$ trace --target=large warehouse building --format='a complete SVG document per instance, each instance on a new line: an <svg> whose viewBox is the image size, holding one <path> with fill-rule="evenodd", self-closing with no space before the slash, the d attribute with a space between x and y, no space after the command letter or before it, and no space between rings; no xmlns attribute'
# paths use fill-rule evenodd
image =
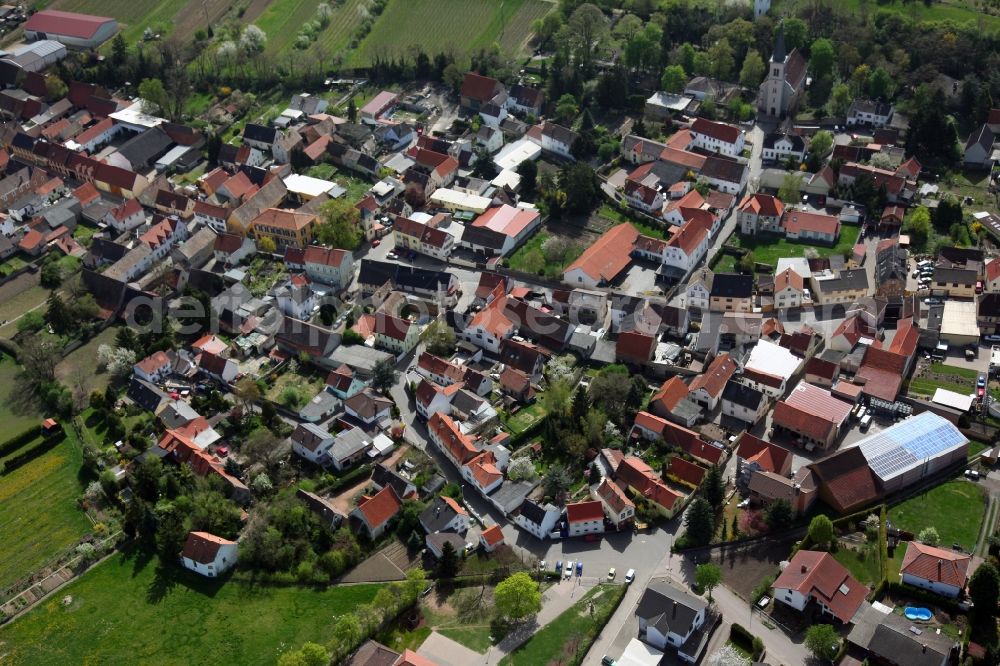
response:
<svg viewBox="0 0 1000 666"><path fill-rule="evenodd" d="M84 49L95 48L114 36L119 28L116 20L112 18L55 10L42 10L32 15L23 25L26 39L30 41L39 40L55 40L67 46Z"/></svg>

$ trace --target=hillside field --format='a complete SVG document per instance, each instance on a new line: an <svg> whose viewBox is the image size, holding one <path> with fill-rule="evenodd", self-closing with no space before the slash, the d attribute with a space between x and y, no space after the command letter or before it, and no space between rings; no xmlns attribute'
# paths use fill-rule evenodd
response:
<svg viewBox="0 0 1000 666"><path fill-rule="evenodd" d="M118 553L15 622L0 629L0 652L6 665L115 664L157 663L164 666L200 664L275 664L280 654L307 641L324 643L330 640L335 617L372 600L379 585L340 586L317 590L293 586L273 587L237 579L208 579L175 566L162 567L155 558ZM73 599L67 607L60 601L67 595Z"/></svg>
<svg viewBox="0 0 1000 666"><path fill-rule="evenodd" d="M370 63L375 56L393 56L405 53L413 46L418 46L431 55L444 51L468 52L487 47L496 42L508 53L520 53L530 36L532 22L555 9L556 4L542 0L403 0L390 0L369 34L354 53L351 64L362 65Z"/></svg>
<svg viewBox="0 0 1000 666"><path fill-rule="evenodd" d="M156 33L165 36L169 34L189 39L197 29L205 27L209 21L216 22L234 5L233 0L55 0L45 5L49 8L113 17L124 25L124 37L130 42L141 39L145 28L149 27Z"/></svg>
<svg viewBox="0 0 1000 666"><path fill-rule="evenodd" d="M894 11L917 21L941 21L950 20L956 23L975 22L985 28L996 30L1000 28L1000 16L990 15L980 10L977 3L970 0L938 0L930 4L919 2L905 2L901 0L889 0L884 3L867 0L839 0L838 5L855 13L859 12L864 8L871 16L880 10ZM801 5L807 0L782 0L773 3L772 14L783 15L786 8Z"/></svg>
<svg viewBox="0 0 1000 666"><path fill-rule="evenodd" d="M82 451L70 428L65 439L53 448L0 478L0 557L0 588L6 588L22 577L31 573L71 546L91 529L91 524L84 512L77 508L76 501L84 489L79 477L82 464ZM0 462L40 442L39 438L1 458Z"/></svg>

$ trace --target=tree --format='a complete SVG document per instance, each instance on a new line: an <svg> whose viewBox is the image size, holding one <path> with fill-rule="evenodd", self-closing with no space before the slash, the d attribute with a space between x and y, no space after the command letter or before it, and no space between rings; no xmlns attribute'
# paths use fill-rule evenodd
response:
<svg viewBox="0 0 1000 666"><path fill-rule="evenodd" d="M155 512L157 527L155 537L157 548L162 559L172 562L176 561L182 548L188 531L185 522L183 513L170 501L162 501L156 504Z"/></svg>
<svg viewBox="0 0 1000 666"><path fill-rule="evenodd" d="M242 408L242 415L244 424L249 422L253 414L253 407L258 403L262 396L260 388L256 382L251 376L247 375L239 380L236 384L233 392Z"/></svg>
<svg viewBox="0 0 1000 666"><path fill-rule="evenodd" d="M169 105L169 97L162 81L156 78L143 79L139 85L138 90L139 96L143 103L143 112L150 114L157 114L165 111Z"/></svg>
<svg viewBox="0 0 1000 666"><path fill-rule="evenodd" d="M593 60L595 52L601 45L608 32L608 22L600 8L590 3L583 3L570 16L567 22L566 27L571 38L576 47L577 54L584 69L589 70Z"/></svg>
<svg viewBox="0 0 1000 666"><path fill-rule="evenodd" d="M486 180L491 180L495 178L499 172L493 158L485 146L480 146L474 150L475 160L472 173L476 177Z"/></svg>
<svg viewBox="0 0 1000 666"><path fill-rule="evenodd" d="M714 514L710 503L702 497L697 497L691 504L685 518L686 535L689 543L695 546L707 545L711 540L715 531Z"/></svg>
<svg viewBox="0 0 1000 666"><path fill-rule="evenodd" d="M868 78L867 83L868 94L872 98L886 100L892 96L893 90L893 81L891 76L886 70L881 67L877 67Z"/></svg>
<svg viewBox="0 0 1000 666"><path fill-rule="evenodd" d="M571 479L567 471L563 465L556 463L549 467L544 476L542 482L543 491L547 497L560 498L569 488L571 484Z"/></svg>
<svg viewBox="0 0 1000 666"><path fill-rule="evenodd" d="M817 515L811 521L808 528L808 535L815 546L819 548L829 548L833 541L835 536L834 527L831 520L826 515Z"/></svg>
<svg viewBox="0 0 1000 666"><path fill-rule="evenodd" d="M459 566L459 560L458 555L454 547L450 542L446 542L442 548L442 555L438 563L438 574L441 578L450 579L454 577L458 572Z"/></svg>
<svg viewBox="0 0 1000 666"><path fill-rule="evenodd" d="M575 118L579 110L576 98L571 93L566 93L561 96L557 102L556 107L556 115L561 122L568 125Z"/></svg>
<svg viewBox="0 0 1000 666"><path fill-rule="evenodd" d="M317 643L307 642L299 649L286 652L279 657L278 666L327 666L330 662L331 656L325 647ZM339 640L344 640L344 637L339 632L335 632ZM353 619L357 624L357 618Z"/></svg>
<svg viewBox="0 0 1000 666"><path fill-rule="evenodd" d="M679 93L683 91L687 80L687 75L683 66L678 64L665 67L661 79L661 88L665 91L671 93Z"/></svg>
<svg viewBox="0 0 1000 666"><path fill-rule="evenodd" d="M832 90L831 97L829 102L831 114L838 118L842 118L846 116L853 98L850 88L846 83L837 83Z"/></svg>
<svg viewBox="0 0 1000 666"><path fill-rule="evenodd" d="M787 529L791 526L794 518L794 513L791 504L785 498L779 498L768 505L764 512L764 519L771 531L779 531Z"/></svg>
<svg viewBox="0 0 1000 666"><path fill-rule="evenodd" d="M826 38L821 38L814 41L810 50L809 70L812 75L819 79L824 79L832 75L835 55L832 42Z"/></svg>
<svg viewBox="0 0 1000 666"><path fill-rule="evenodd" d="M831 625L825 624L816 624L809 627L806 633L805 641L805 645L815 658L821 661L831 662L836 655L839 649L840 637Z"/></svg>
<svg viewBox="0 0 1000 666"><path fill-rule="evenodd" d="M748 88L757 89L764 78L766 67L762 57L757 50L751 49L744 60L739 79L741 85Z"/></svg>
<svg viewBox="0 0 1000 666"><path fill-rule="evenodd" d="M427 349L431 353L440 356L447 356L454 352L456 343L456 338L454 330L444 320L436 320L427 327L423 333L423 341Z"/></svg>
<svg viewBox="0 0 1000 666"><path fill-rule="evenodd" d="M983 619L992 618L996 610L998 596L1000 596L1000 573L992 562L985 562L976 569L969 582L969 594L974 606L974 611L978 617Z"/></svg>
<svg viewBox="0 0 1000 666"><path fill-rule="evenodd" d="M752 274L755 272L756 262L755 256L752 251L748 251L740 257L737 265L740 272L746 274Z"/></svg>
<svg viewBox="0 0 1000 666"><path fill-rule="evenodd" d="M537 477L537 471L534 464L530 458L523 456L512 459L507 470L507 478L512 481L527 480L531 480Z"/></svg>
<svg viewBox="0 0 1000 666"><path fill-rule="evenodd" d="M704 478L702 489L702 494L711 506L716 511L721 507L725 497L725 484L720 470L717 465L712 465L709 469Z"/></svg>
<svg viewBox="0 0 1000 666"><path fill-rule="evenodd" d="M241 452L246 459L248 467L258 464L263 465L265 469L271 470L275 468L280 457L281 443L278 437L268 429L261 428L254 431L241 446Z"/></svg>
<svg viewBox="0 0 1000 666"><path fill-rule="evenodd" d="M548 415L557 420L564 419L569 412L570 406L570 384L563 379L557 378L549 383L548 390L542 394L542 403L545 408Z"/></svg>
<svg viewBox="0 0 1000 666"><path fill-rule="evenodd" d="M731 78L735 63L733 49L727 38L724 38L719 40L708 49L707 53L710 63L710 71L713 77L723 80L727 80Z"/></svg>
<svg viewBox="0 0 1000 666"><path fill-rule="evenodd" d="M60 335L68 332L74 327L74 323L66 305L62 298L57 292L52 291L47 300L46 321L52 328L54 332Z"/></svg>
<svg viewBox="0 0 1000 666"><path fill-rule="evenodd" d="M17 321L16 326L18 333L36 332L45 326L46 323L44 314L37 310L32 310L22 315Z"/></svg>
<svg viewBox="0 0 1000 666"><path fill-rule="evenodd" d="M537 165L534 160L528 159L521 162L516 168L516 172L521 178L520 184L521 186L521 196L532 200L536 190L537 170Z"/></svg>
<svg viewBox="0 0 1000 666"><path fill-rule="evenodd" d="M797 18L789 18L783 20L780 25L784 28L786 50L789 52L793 49L802 49L805 47L809 32L808 24L804 20Z"/></svg>
<svg viewBox="0 0 1000 666"><path fill-rule="evenodd" d="M373 368L372 373L372 387L384 394L396 383L399 374L392 360L379 361Z"/></svg>
<svg viewBox="0 0 1000 666"><path fill-rule="evenodd" d="M704 589L708 592L708 601L712 602L712 591L721 581L721 569L717 565L710 563L706 563L697 566L696 571L696 582L698 586Z"/></svg>
<svg viewBox="0 0 1000 666"><path fill-rule="evenodd" d="M360 225L360 212L346 196L324 203L320 208L320 221L315 230L316 239L321 243L330 247L355 251L359 246L363 237Z"/></svg>
<svg viewBox="0 0 1000 666"><path fill-rule="evenodd" d="M793 173L788 173L783 179L782 185L778 193L778 198L784 202L789 203L798 201L803 182L803 177Z"/></svg>
<svg viewBox="0 0 1000 666"><path fill-rule="evenodd" d="M926 244L932 231L931 216L929 209L924 206L919 206L911 209L905 220L905 227L908 233L911 237L911 244L917 248L923 248Z"/></svg>
<svg viewBox="0 0 1000 666"><path fill-rule="evenodd" d="M940 537L936 528L929 526L920 531L917 538L921 542L927 545L934 546L938 545L940 541Z"/></svg>
<svg viewBox="0 0 1000 666"><path fill-rule="evenodd" d="M240 49L246 54L252 56L263 52L266 46L267 40L267 36L264 31L254 24L246 25L240 38L239 45Z"/></svg>
<svg viewBox="0 0 1000 666"><path fill-rule="evenodd" d="M590 401L588 397L586 388L581 383L577 388L573 398L571 413L571 417L574 423L580 423L587 415L590 410Z"/></svg>
<svg viewBox="0 0 1000 666"><path fill-rule="evenodd" d="M831 132L827 130L821 130L811 137L809 147L809 151L813 154L819 157L823 157L832 149L834 138Z"/></svg>
<svg viewBox="0 0 1000 666"><path fill-rule="evenodd" d="M67 95L68 88L64 81L59 77L51 73L45 80L46 98L50 101L55 101L61 99Z"/></svg>
<svg viewBox="0 0 1000 666"><path fill-rule="evenodd" d="M541 593L537 584L528 573L520 572L512 575L497 585L494 591L494 602L497 613L503 618L515 622L523 620L538 613L541 608Z"/></svg>
<svg viewBox="0 0 1000 666"><path fill-rule="evenodd" d="M257 240L256 244L259 251L266 254L274 254L277 249L275 241L271 238L266 236Z"/></svg>
<svg viewBox="0 0 1000 666"><path fill-rule="evenodd" d="M356 616L351 613L346 613L336 617L333 627L333 632L340 644L349 650L364 637L359 620Z"/></svg>

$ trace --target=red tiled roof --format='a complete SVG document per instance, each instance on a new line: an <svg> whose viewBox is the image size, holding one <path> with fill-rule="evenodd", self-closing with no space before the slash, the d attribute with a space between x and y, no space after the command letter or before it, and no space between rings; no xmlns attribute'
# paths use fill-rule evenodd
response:
<svg viewBox="0 0 1000 666"><path fill-rule="evenodd" d="M736 365L728 353L724 352L714 358L712 362L704 372L693 379L689 386L689 393L700 389L704 390L709 396L718 397L724 389L726 384L736 371Z"/></svg>
<svg viewBox="0 0 1000 666"><path fill-rule="evenodd" d="M142 211L142 207L140 203L137 199L127 199L126 201L111 210L111 214L117 221L121 222L131 216L139 213Z"/></svg>
<svg viewBox="0 0 1000 666"><path fill-rule="evenodd" d="M437 662L431 660L418 654L412 650L406 648L395 663L391 666L438 666Z"/></svg>
<svg viewBox="0 0 1000 666"><path fill-rule="evenodd" d="M898 394L903 380L902 375L907 362L907 357L889 350L881 349L872 346L867 349L861 366L856 374L856 379L864 380L862 392L867 395L889 401L894 401Z"/></svg>
<svg viewBox="0 0 1000 666"><path fill-rule="evenodd" d="M991 282L1000 277L1000 258L994 258L986 264L985 269L987 280Z"/></svg>
<svg viewBox="0 0 1000 666"><path fill-rule="evenodd" d="M734 126L724 123L715 122L700 117L695 119L690 128L692 132L705 135L727 143L736 143L741 133L740 129Z"/></svg>
<svg viewBox="0 0 1000 666"><path fill-rule="evenodd" d="M494 547L504 541L504 536L502 530L499 525L495 524L481 532L481 537L488 546Z"/></svg>
<svg viewBox="0 0 1000 666"><path fill-rule="evenodd" d="M651 405L656 404L660 405L666 412L671 412L683 398L687 397L689 393L689 388L679 376L674 376L664 382L659 389L652 397L650 401Z"/></svg>
<svg viewBox="0 0 1000 666"><path fill-rule="evenodd" d="M492 301L475 315L469 324L470 327L479 327L488 332L494 337L499 339L505 337L507 333L514 328L514 323L505 315L507 296L499 296Z"/></svg>
<svg viewBox="0 0 1000 666"><path fill-rule="evenodd" d="M304 258L305 263L321 264L326 266L339 267L347 256L349 251L341 249L327 248L319 246L311 245L305 249Z"/></svg>
<svg viewBox="0 0 1000 666"><path fill-rule="evenodd" d="M839 219L829 215L798 210L786 210L782 217L782 225L787 232L796 233L807 231L835 236L839 233L840 223Z"/></svg>
<svg viewBox="0 0 1000 666"><path fill-rule="evenodd" d="M916 350L920 335L919 328L913 323L913 316L898 320L896 333L888 349L888 351L901 355L908 358L913 356Z"/></svg>
<svg viewBox="0 0 1000 666"><path fill-rule="evenodd" d="M486 489L502 479L502 474L496 466L496 459L493 453L489 451L484 451L471 461L467 465L474 479L481 489Z"/></svg>
<svg viewBox="0 0 1000 666"><path fill-rule="evenodd" d="M881 224L892 224L897 226L902 223L905 216L905 208L899 205L888 205L884 209L880 219Z"/></svg>
<svg viewBox="0 0 1000 666"><path fill-rule="evenodd" d="M703 168L707 158L704 156L689 152L685 150L679 150L669 145L661 153L660 160L682 166L694 171L699 171Z"/></svg>
<svg viewBox="0 0 1000 666"><path fill-rule="evenodd" d="M837 618L843 622L850 622L867 595L868 589L852 577L847 569L826 552L800 550L793 557L772 586L776 589L790 589L823 602Z"/></svg>
<svg viewBox="0 0 1000 666"><path fill-rule="evenodd" d="M836 363L831 362L818 357L814 356L805 364L805 375L814 375L831 381L838 375L839 367Z"/></svg>
<svg viewBox="0 0 1000 666"><path fill-rule="evenodd" d="M656 339L652 336L643 334L636 331L629 331L620 334L616 344L616 357L623 360L644 364L650 360L656 345Z"/></svg>
<svg viewBox="0 0 1000 666"><path fill-rule="evenodd" d="M85 39L92 38L105 23L115 20L111 18L49 9L36 12L24 23L23 28L27 31L46 33L50 35L62 35Z"/></svg>
<svg viewBox="0 0 1000 666"><path fill-rule="evenodd" d="M358 509L365 519L370 529L374 530L385 524L389 520L398 513L402 504L391 485L386 485L372 497L362 497L358 505Z"/></svg>
<svg viewBox="0 0 1000 666"><path fill-rule="evenodd" d="M758 194L746 195L739 205L739 210L769 217L780 217L784 211L784 205L782 201L776 197L766 194L756 193Z"/></svg>
<svg viewBox="0 0 1000 666"><path fill-rule="evenodd" d="M603 507L600 501L595 500L566 504L567 521L570 523L583 522L603 519L604 514Z"/></svg>
<svg viewBox="0 0 1000 666"><path fill-rule="evenodd" d="M900 574L908 574L926 580L953 586L963 589L967 581L968 573L971 562L971 556L966 554L929 546L912 540L908 545L900 569Z"/></svg>
<svg viewBox="0 0 1000 666"><path fill-rule="evenodd" d="M504 204L504 205L494 207L488 210L473 221L472 226L477 227L484 227L510 237L516 237L537 220L540 215L537 211L518 208Z"/></svg>
<svg viewBox="0 0 1000 666"><path fill-rule="evenodd" d="M840 513L845 513L878 500L880 494L874 475L862 451L857 447L850 447L809 465L820 480L820 492L824 500Z"/></svg>
<svg viewBox="0 0 1000 666"><path fill-rule="evenodd" d="M451 454L452 458L460 464L464 464L476 457L478 453L470 438L462 433L452 418L437 411L428 422L428 428L434 432L447 448Z"/></svg>
<svg viewBox="0 0 1000 666"><path fill-rule="evenodd" d="M690 208L683 208L681 214L686 221L670 239L666 245L677 248L689 256L693 255L697 249L705 240L709 233L715 218L712 213L700 209Z"/></svg>
<svg viewBox="0 0 1000 666"><path fill-rule="evenodd" d="M100 194L96 188L92 183L87 182L72 191L74 196L82 206L86 206L100 198Z"/></svg>
<svg viewBox="0 0 1000 666"><path fill-rule="evenodd" d="M388 314L383 311L379 311L376 315L375 329L376 335L384 335L390 338L400 341L404 341L411 326L410 322Z"/></svg>
<svg viewBox="0 0 1000 666"><path fill-rule="evenodd" d="M153 374L159 369L171 363L169 356L164 351L160 350L143 359L136 364L139 369L148 374Z"/></svg>
<svg viewBox="0 0 1000 666"><path fill-rule="evenodd" d="M635 227L627 222L614 227L600 237L575 261L565 270L564 274L579 268L593 280L598 281L610 281L629 265L631 261L631 253L632 247L639 233Z"/></svg>
<svg viewBox="0 0 1000 666"><path fill-rule="evenodd" d="M618 485L605 477L596 489L596 494L607 503L616 514L620 514L626 509L630 508L634 509L634 503L629 499Z"/></svg>
<svg viewBox="0 0 1000 666"><path fill-rule="evenodd" d="M427 352L422 352L418 360L417 366L433 374L449 378L454 382L462 381L464 374L464 370L460 367L444 359Z"/></svg>
<svg viewBox="0 0 1000 666"><path fill-rule="evenodd" d="M686 460L675 454L669 457L669 474L678 479L695 487L699 487L704 477L708 470L692 462Z"/></svg>
<svg viewBox="0 0 1000 666"><path fill-rule="evenodd" d="M500 375L499 382L502 387L515 394L521 394L530 389L530 378L524 373L512 367L507 366Z"/></svg>
<svg viewBox="0 0 1000 666"><path fill-rule="evenodd" d="M799 274L790 268L787 268L777 275L774 280L774 288L775 294L790 286L797 291L803 291L804 285L804 280Z"/></svg>
<svg viewBox="0 0 1000 666"><path fill-rule="evenodd" d="M667 487L662 480L641 458L630 456L622 460L616 472L616 476L646 499L662 506L670 511L676 502L684 496Z"/></svg>
<svg viewBox="0 0 1000 666"><path fill-rule="evenodd" d="M828 391L801 381L792 391L785 400L778 402L773 413L773 422L818 441L826 441L832 430L844 423L851 410L851 405L835 397Z"/></svg>
<svg viewBox="0 0 1000 666"><path fill-rule="evenodd" d="M460 91L461 97L467 97L482 102L488 101L494 96L494 92L498 85L498 80L470 71L465 74Z"/></svg>
<svg viewBox="0 0 1000 666"><path fill-rule="evenodd" d="M790 470L792 459L792 454L789 450L745 432L740 438L737 449L736 455L749 463L754 461L764 471L780 474Z"/></svg>
<svg viewBox="0 0 1000 666"><path fill-rule="evenodd" d="M236 541L231 541L206 532L199 532L193 531L188 534L181 556L201 564L208 564L213 562L221 546L228 545L236 545Z"/></svg>

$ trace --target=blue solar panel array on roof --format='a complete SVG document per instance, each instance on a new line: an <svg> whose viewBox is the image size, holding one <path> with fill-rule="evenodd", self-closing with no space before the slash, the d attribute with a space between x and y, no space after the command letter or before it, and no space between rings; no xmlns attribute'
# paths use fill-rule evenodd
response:
<svg viewBox="0 0 1000 666"><path fill-rule="evenodd" d="M956 447L964 445L968 440L952 423L932 412L925 412L894 425L861 441L858 445L867 459L872 470L884 481L897 476L916 466L925 460L938 456Z"/></svg>

